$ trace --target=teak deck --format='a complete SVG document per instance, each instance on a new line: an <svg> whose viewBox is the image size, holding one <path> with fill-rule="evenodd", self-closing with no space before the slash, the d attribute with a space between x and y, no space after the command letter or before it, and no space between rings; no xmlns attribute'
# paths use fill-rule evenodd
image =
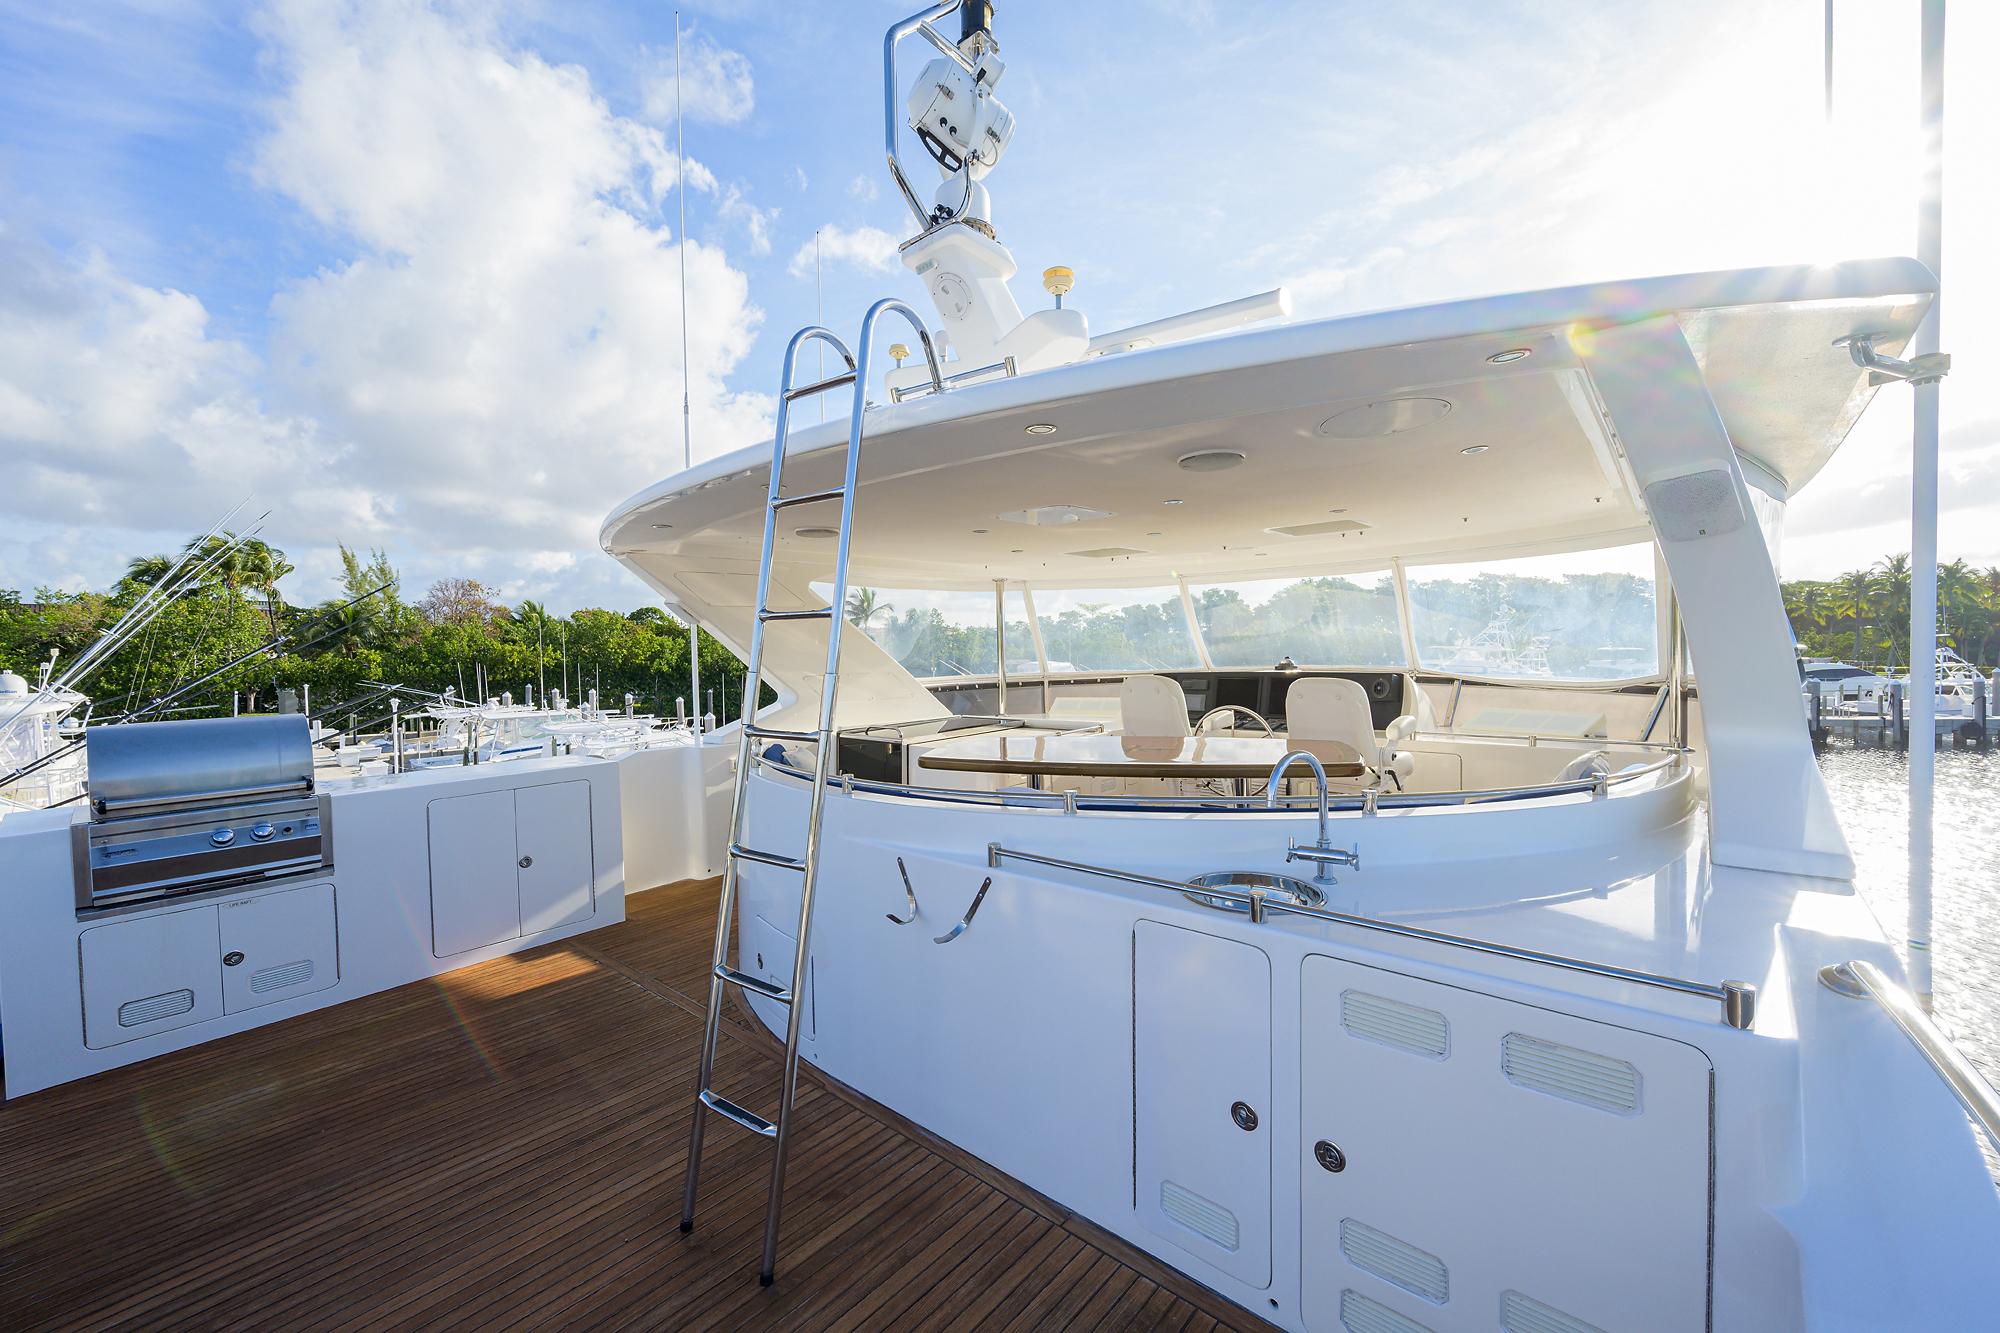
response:
<svg viewBox="0 0 2000 1333"><path fill-rule="evenodd" d="M717 883L701 880L630 897L625 924L324 1010L0 1105L0 1329L45 1326L551 1325L686 1328L1127 1328L1203 1330L1262 1323L1110 1235L807 1068L801 1081L777 1284L766 1290L755 1281L769 1162L767 1143L712 1121L697 1230L684 1237L676 1227ZM720 1090L754 1107L772 1101L779 1048L763 1031L727 1021Z"/></svg>

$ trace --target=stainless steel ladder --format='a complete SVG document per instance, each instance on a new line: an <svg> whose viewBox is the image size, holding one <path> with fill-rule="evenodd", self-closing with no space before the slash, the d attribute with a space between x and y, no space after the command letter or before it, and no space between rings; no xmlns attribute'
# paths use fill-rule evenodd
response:
<svg viewBox="0 0 2000 1333"><path fill-rule="evenodd" d="M796 1094L802 1010L797 997L805 992L825 795L835 762L834 722L857 473L877 320L891 311L905 317L917 332L935 392L944 384L932 341L919 315L905 302L887 297L870 307L861 325L859 361L830 330L811 325L792 336L784 356L748 668L743 694L736 783L724 877L719 901L698 1086L689 1143L681 1232L693 1229L705 1128L709 1111L773 1142L773 1154L759 1283L768 1286L774 1281L788 1145ZM729 985L787 1008L781 1089L775 1120L761 1115L717 1093L712 1086L722 1006ZM745 861L802 876L791 983L785 988L727 964L730 936ZM781 729L755 723L761 691L765 629L771 622L827 620L829 631L816 730ZM795 857L745 844L747 793L763 740L814 745L815 757L803 855ZM827 606L774 611L769 602L778 517L787 508L838 501L840 506L831 596ZM852 406L843 481L839 487L790 495L781 494L791 405L795 400L852 385ZM812 383L794 386L799 352L811 341L824 341L837 351L848 369Z"/></svg>

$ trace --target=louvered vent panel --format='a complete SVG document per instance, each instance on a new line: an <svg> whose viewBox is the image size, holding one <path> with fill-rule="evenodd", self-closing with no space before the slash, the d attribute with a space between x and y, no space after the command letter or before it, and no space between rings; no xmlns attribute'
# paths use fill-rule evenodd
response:
<svg viewBox="0 0 2000 1333"><path fill-rule="evenodd" d="M1163 1181L1161 1187L1161 1207L1166 1216L1222 1248L1234 1252L1240 1246L1240 1229L1237 1217L1227 1208L1171 1181Z"/></svg>
<svg viewBox="0 0 2000 1333"><path fill-rule="evenodd" d="M151 997L125 1002L117 1011L118 1022L125 1027L139 1026L192 1011L195 1003L195 995L191 989L180 989Z"/></svg>
<svg viewBox="0 0 2000 1333"><path fill-rule="evenodd" d="M1341 1221L1340 1240L1342 1253L1354 1265L1433 1303L1443 1304L1449 1296L1448 1272L1443 1262L1433 1255L1355 1219L1348 1218Z"/></svg>
<svg viewBox="0 0 2000 1333"><path fill-rule="evenodd" d="M1630 1062L1512 1032L1503 1039L1503 1071L1515 1084L1618 1114L1637 1114L1640 1108L1641 1074Z"/></svg>
<svg viewBox="0 0 2000 1333"><path fill-rule="evenodd" d="M1346 990L1341 994L1341 1021L1344 1028L1357 1037L1434 1059L1441 1059L1448 1053L1449 1025L1442 1012L1355 990Z"/></svg>
<svg viewBox="0 0 2000 1333"><path fill-rule="evenodd" d="M1600 1327L1565 1313L1513 1290L1502 1293L1501 1326L1505 1333L1606 1333Z"/></svg>
<svg viewBox="0 0 2000 1333"><path fill-rule="evenodd" d="M250 990L255 994L264 994L298 985L310 980L314 972L314 962L308 959L265 968L253 973L250 982Z"/></svg>
<svg viewBox="0 0 2000 1333"><path fill-rule="evenodd" d="M1343 1327L1349 1333L1432 1333L1428 1326L1419 1323L1366 1296L1346 1288L1341 1295L1340 1316Z"/></svg>

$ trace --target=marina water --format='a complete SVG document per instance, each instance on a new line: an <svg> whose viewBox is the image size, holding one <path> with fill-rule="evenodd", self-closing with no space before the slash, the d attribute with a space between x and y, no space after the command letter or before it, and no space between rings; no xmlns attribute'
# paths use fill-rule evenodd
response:
<svg viewBox="0 0 2000 1333"><path fill-rule="evenodd" d="M2000 751L1942 749L1936 754L1932 940L1935 1013L1989 1080L2000 1081ZM1907 757L1889 748L1828 748L1819 761L1857 865L1856 882L1892 942L1907 940L1909 878ZM2000 1180L2000 1160L1988 1154Z"/></svg>

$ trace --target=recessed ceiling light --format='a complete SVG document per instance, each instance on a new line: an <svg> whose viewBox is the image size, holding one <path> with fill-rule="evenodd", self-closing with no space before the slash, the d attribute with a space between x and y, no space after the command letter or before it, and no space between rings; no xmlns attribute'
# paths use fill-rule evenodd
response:
<svg viewBox="0 0 2000 1333"><path fill-rule="evenodd" d="M1160 537L1164 535L1163 532L1157 531L1152 531L1145 534L1149 537Z"/></svg>
<svg viewBox="0 0 2000 1333"><path fill-rule="evenodd" d="M1024 548L1012 548L1010 553L1017 554L1024 553Z"/></svg>
<svg viewBox="0 0 2000 1333"><path fill-rule="evenodd" d="M973 534L978 535L986 534L989 530L982 528L980 529L972 529Z"/></svg>
<svg viewBox="0 0 2000 1333"><path fill-rule="evenodd" d="M657 522L650 525L653 528L659 530L668 530L674 526L670 523L665 523Z"/></svg>
<svg viewBox="0 0 2000 1333"><path fill-rule="evenodd" d="M832 539L838 536L838 530L830 527L802 527L795 530L795 535L803 539L816 540Z"/></svg>
<svg viewBox="0 0 2000 1333"><path fill-rule="evenodd" d="M1488 451L1490 447L1482 444L1465 447L1461 451L1461 453L1468 456L1474 456L1482 454Z"/></svg>
<svg viewBox="0 0 2000 1333"><path fill-rule="evenodd" d="M1180 499L1165 499L1162 503L1168 506L1176 506L1181 505L1185 502Z"/></svg>
<svg viewBox="0 0 2000 1333"><path fill-rule="evenodd" d="M1055 433L1057 426L1052 423L1036 423L1025 426L1025 432L1031 435L1043 436Z"/></svg>
<svg viewBox="0 0 2000 1333"><path fill-rule="evenodd" d="M1339 508L1332 508L1327 512L1334 514L1342 514L1348 512L1344 506Z"/></svg>
<svg viewBox="0 0 2000 1333"><path fill-rule="evenodd" d="M1531 348L1519 347L1502 351L1491 355L1485 358L1488 363L1497 365L1513 363L1525 359L1531 355Z"/></svg>
<svg viewBox="0 0 2000 1333"><path fill-rule="evenodd" d="M1245 455L1238 451L1223 449L1196 451L1177 459L1177 465L1183 470L1200 473L1216 472L1233 468L1245 462Z"/></svg>

